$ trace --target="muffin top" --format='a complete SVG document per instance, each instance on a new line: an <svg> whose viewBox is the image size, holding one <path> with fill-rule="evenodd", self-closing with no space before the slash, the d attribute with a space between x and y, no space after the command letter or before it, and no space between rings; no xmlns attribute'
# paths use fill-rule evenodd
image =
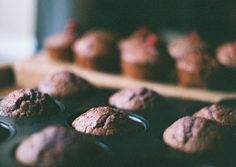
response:
<svg viewBox="0 0 236 167"><path fill-rule="evenodd" d="M218 69L219 65L215 59L209 56L206 52L196 51L197 52L192 52L187 56L183 58L176 62L176 66L178 69L182 69L186 71L193 72L198 72L205 71L204 75L207 75L207 71L209 71L210 72L215 70Z"/></svg>
<svg viewBox="0 0 236 167"><path fill-rule="evenodd" d="M215 122L208 120L204 118L196 117L184 116L186 117L181 118L173 123L173 124L164 131L163 136L164 142L169 146L179 151L191 154L199 154L208 153L212 151L217 151L221 150L221 146L223 146L224 138L224 132L221 126Z"/></svg>
<svg viewBox="0 0 236 167"><path fill-rule="evenodd" d="M81 38L76 41L74 45L74 49L75 53L81 57L92 58L109 58L118 56L117 39L117 37L112 33L108 31L101 30L97 30L95 31L91 31L82 36Z"/></svg>
<svg viewBox="0 0 236 167"><path fill-rule="evenodd" d="M44 94L37 90L33 89L19 89L10 93L10 94L0 101L0 114L1 116L12 117L30 117L40 115L46 115L54 113L60 111L59 107L55 102L48 94Z"/></svg>
<svg viewBox="0 0 236 167"><path fill-rule="evenodd" d="M144 88L127 88L119 91L112 95L109 99L109 104L117 108L126 110L135 111L151 111L161 109L166 103L165 99L155 92L150 89Z"/></svg>
<svg viewBox="0 0 236 167"><path fill-rule="evenodd" d="M57 72L47 76L44 80L39 83L38 88L41 92L46 93L52 96L61 97L66 97L80 94L81 93L88 91L92 87L87 81L73 73L68 71L61 71Z"/></svg>
<svg viewBox="0 0 236 167"><path fill-rule="evenodd" d="M22 164L27 166L50 167L65 167L63 166L77 167L78 165L84 167L90 167L95 166L101 163L102 159L105 160L105 151L94 141L88 138L66 128L62 126L57 125L53 125L45 128L31 135L27 138L23 140L17 148L15 154L16 159Z"/></svg>
<svg viewBox="0 0 236 167"><path fill-rule="evenodd" d="M223 65L231 68L235 68L236 70L236 42L232 42L230 43L226 43L221 46L217 49L217 60Z"/></svg>
<svg viewBox="0 0 236 167"><path fill-rule="evenodd" d="M194 31L182 37L176 39L169 43L168 48L169 54L175 59L181 59L188 55L189 53L197 51L202 51L206 49L206 45L200 38L200 37L197 32Z"/></svg>
<svg viewBox="0 0 236 167"><path fill-rule="evenodd" d="M77 26L76 22L72 21L71 21L67 23L65 30L65 32L60 33L49 36L45 41L44 45L46 49L57 48L64 49L72 46L72 45L75 41L77 37Z"/></svg>
<svg viewBox="0 0 236 167"><path fill-rule="evenodd" d="M194 116L201 117L214 121L215 121L223 125L235 125L236 123L236 108L235 104L234 106L222 103L216 103L209 106L203 108L194 114Z"/></svg>
<svg viewBox="0 0 236 167"><path fill-rule="evenodd" d="M134 133L140 130L140 125L129 117L125 112L121 112L120 110L110 107L94 107L96 108L92 108L83 114L78 117L73 121L72 126L78 131L84 133L101 136L107 136L122 135L127 134Z"/></svg>
<svg viewBox="0 0 236 167"><path fill-rule="evenodd" d="M121 52L121 59L125 61L125 62L143 64L156 64L160 59L161 54L158 48L159 38L157 35L146 28L140 28L132 34L129 38L125 39L124 39L119 43L119 47Z"/></svg>

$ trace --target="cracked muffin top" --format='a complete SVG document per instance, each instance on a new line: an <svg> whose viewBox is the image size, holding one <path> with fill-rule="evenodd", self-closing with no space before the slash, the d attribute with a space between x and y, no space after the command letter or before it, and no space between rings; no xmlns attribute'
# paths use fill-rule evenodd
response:
<svg viewBox="0 0 236 167"><path fill-rule="evenodd" d="M221 150L221 146L224 146L224 135L225 135L222 128L218 123L208 120L204 118L196 117L186 116L182 118L181 118L173 123L173 124L164 131L163 135L163 139L166 144L174 149L175 149L182 152L193 154L197 154L208 153L212 151L216 151Z"/></svg>
<svg viewBox="0 0 236 167"><path fill-rule="evenodd" d="M39 115L47 115L60 111L60 110L59 106L55 103L54 99L47 94L41 93L40 91L33 89L19 89L10 93L10 94L0 101L0 116L13 117L31 117Z"/></svg>
<svg viewBox="0 0 236 167"><path fill-rule="evenodd" d="M115 108L109 107L94 107L96 108L92 108L83 114L78 117L73 121L72 126L78 131L84 133L101 136L110 136L127 134L134 133L142 129L138 122L136 122L130 118L129 117L125 112L121 112L121 111Z"/></svg>
<svg viewBox="0 0 236 167"><path fill-rule="evenodd" d="M16 159L22 164L27 166L48 167L66 167L64 166L72 167L82 166L81 167L103 166L106 159L106 153L104 149L100 145L90 138L87 137L59 125L54 125L45 128L31 135L20 143L20 144L16 150L15 155Z"/></svg>
<svg viewBox="0 0 236 167"><path fill-rule="evenodd" d="M213 104L209 106L203 108L194 114L194 116L201 117L214 121L215 121L223 125L235 125L236 123L236 107L234 103L234 105L227 104L223 102L221 103L222 102L214 104ZM235 101L233 102L235 103Z"/></svg>
<svg viewBox="0 0 236 167"><path fill-rule="evenodd" d="M38 88L41 92L46 93L52 96L59 97L66 97L80 94L81 93L88 91L92 87L87 81L73 73L68 71L61 71L52 74L48 76L42 81L39 83Z"/></svg>
<svg viewBox="0 0 236 167"><path fill-rule="evenodd" d="M132 111L151 111L160 109L164 108L167 103L163 97L162 97L158 94L150 89L144 88L140 87L142 88L129 88L123 89L119 91L112 95L109 99L109 104L117 108Z"/></svg>

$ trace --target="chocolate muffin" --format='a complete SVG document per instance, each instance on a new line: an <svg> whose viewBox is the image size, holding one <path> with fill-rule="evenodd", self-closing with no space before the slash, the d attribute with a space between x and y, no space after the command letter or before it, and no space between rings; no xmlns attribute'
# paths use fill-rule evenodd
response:
<svg viewBox="0 0 236 167"><path fill-rule="evenodd" d="M10 93L10 94L0 101L0 116L11 117L30 117L42 115L49 115L57 112L61 110L60 109L59 107L55 102L48 94L44 94L37 90L33 89L19 89Z"/></svg>
<svg viewBox="0 0 236 167"><path fill-rule="evenodd" d="M202 40L197 32L194 31L181 37L175 39L169 43L168 48L169 54L176 60L182 59L183 58L187 56L193 52L203 51L207 49L206 46L206 44Z"/></svg>
<svg viewBox="0 0 236 167"><path fill-rule="evenodd" d="M207 88L208 87L212 87L212 88L216 87L221 84L217 82L217 79L221 77L220 76L219 73L221 68L215 59L211 57L205 52L197 51L199 52L193 52L184 58L180 59L181 60L176 61L176 67L178 79L179 84L183 86L196 87L203 87Z"/></svg>
<svg viewBox="0 0 236 167"><path fill-rule="evenodd" d="M93 135L102 136L108 136L125 135L138 132L142 128L138 122L136 122L130 118L129 117L126 113L119 110L115 108L109 107L94 107L96 108L92 108L83 114L78 117L73 121L72 125L77 131Z"/></svg>
<svg viewBox="0 0 236 167"><path fill-rule="evenodd" d="M104 166L104 162L107 157L105 150L94 141L88 138L66 128L62 126L57 126L49 126L42 130L31 135L27 138L23 140L17 148L15 154L15 156L18 162L25 166L50 167L76 167L80 166L81 167Z"/></svg>
<svg viewBox="0 0 236 167"><path fill-rule="evenodd" d="M91 31L87 33L75 42L74 47L75 58L77 63L82 67L94 70L103 71L117 71L117 70L119 66L119 54L117 46L117 37L112 33L107 31L101 30L97 30L95 31Z"/></svg>
<svg viewBox="0 0 236 167"><path fill-rule="evenodd" d="M235 75L236 73L236 42L228 42L230 43L226 43L222 45L218 48L216 52L217 58L218 61L223 65L229 68L231 68L235 70Z"/></svg>
<svg viewBox="0 0 236 167"><path fill-rule="evenodd" d="M224 144L226 135L221 126L218 124L212 121L208 120L204 118L196 117L184 116L186 117L181 118L175 122L163 132L163 139L166 144L174 149L179 151L182 152L190 154L198 154L200 155L215 152L221 151L224 146L226 149L226 145Z"/></svg>
<svg viewBox="0 0 236 167"><path fill-rule="evenodd" d="M87 81L73 73L68 71L60 71L47 76L44 80L39 83L38 88L41 92L46 93L52 96L59 97L69 97L79 95L84 93L90 90L92 87Z"/></svg>
<svg viewBox="0 0 236 167"><path fill-rule="evenodd" d="M45 40L44 47L48 54L50 58L57 60L66 61L72 61L74 56L73 55L72 47L78 35L77 32L77 26L75 22L73 21L71 21L66 25L65 32L57 34L50 36Z"/></svg>
<svg viewBox="0 0 236 167"><path fill-rule="evenodd" d="M109 104L119 109L126 110L132 112L139 112L143 113L150 112L158 112L168 106L166 100L158 94L152 90L147 88L127 88L119 91L112 95L109 99Z"/></svg>
<svg viewBox="0 0 236 167"><path fill-rule="evenodd" d="M171 63L170 59L165 53L163 48L161 48L161 43L157 35L146 28L140 28L131 35L131 36L126 39L122 40L119 44L121 55L121 61L122 73L126 76L137 79L146 80L158 80L156 79L162 80L166 79L167 74L171 68Z"/></svg>
<svg viewBox="0 0 236 167"><path fill-rule="evenodd" d="M213 104L209 106L203 108L194 114L194 116L198 117L202 117L210 120L218 122L219 124L226 125L236 125L236 104L235 104L236 101L232 101L235 103L228 103L221 102Z"/></svg>
<svg viewBox="0 0 236 167"><path fill-rule="evenodd" d="M223 66L222 75L222 85L224 89L233 90L231 89L235 90L236 88L236 50L236 42L228 42L218 47L218 48L216 51L216 56L219 63Z"/></svg>

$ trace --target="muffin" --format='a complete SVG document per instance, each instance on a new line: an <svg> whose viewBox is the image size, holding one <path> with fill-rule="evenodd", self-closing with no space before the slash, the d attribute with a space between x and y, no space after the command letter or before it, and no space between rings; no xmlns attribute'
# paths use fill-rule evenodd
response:
<svg viewBox="0 0 236 167"><path fill-rule="evenodd" d="M221 77L219 73L221 68L215 59L211 57L206 53L198 51L199 52L193 52L184 58L180 60L176 61L176 70L179 84L183 86L192 87L203 87L205 88L210 87L214 88L221 84L216 80Z"/></svg>
<svg viewBox="0 0 236 167"><path fill-rule="evenodd" d="M222 81L224 81L222 84L224 85L224 89L236 89L236 52L236 42L228 42L230 43L226 43L218 47L216 51L216 56L218 61L224 68L222 71L223 74Z"/></svg>
<svg viewBox="0 0 236 167"><path fill-rule="evenodd" d="M104 166L106 154L105 150L94 141L88 138L66 128L62 126L54 126L56 125L47 127L42 130L31 135L27 138L23 140L17 148L15 153L15 157L18 162L25 166L50 167L75 167L82 166L80 167Z"/></svg>
<svg viewBox="0 0 236 167"><path fill-rule="evenodd" d="M218 86L217 79L221 78L220 73L221 68L215 59L211 56L205 43L195 31L191 33L186 35L180 38L173 40L168 46L168 50L171 56L175 59L176 67L176 72L179 84L183 86L190 87L210 87L214 88Z"/></svg>
<svg viewBox="0 0 236 167"><path fill-rule="evenodd" d="M96 107L90 109L86 112L75 119L72 123L72 125L77 131L88 134L100 136L109 136L126 135L131 133L135 133L139 131L141 127L140 126L138 122L136 122L130 118L127 114L127 113L121 111L115 108L109 107Z"/></svg>
<svg viewBox="0 0 236 167"><path fill-rule="evenodd" d="M206 44L201 39L198 33L194 31L181 37L175 39L171 41L168 45L168 51L171 56L176 60L182 59L183 58L187 56L193 52L203 51L206 50Z"/></svg>
<svg viewBox="0 0 236 167"><path fill-rule="evenodd" d="M208 120L204 118L186 116L176 121L164 131L163 135L163 139L166 144L172 148L181 152L187 153L190 154L197 154L201 155L203 154L221 151L223 147L227 147L224 143L225 137L226 135L220 125L212 121Z"/></svg>
<svg viewBox="0 0 236 167"><path fill-rule="evenodd" d="M217 60L223 65L229 68L231 68L235 70L235 75L236 73L236 42L228 42L230 43L226 43L220 46L219 47L216 52Z"/></svg>
<svg viewBox="0 0 236 167"><path fill-rule="evenodd" d="M229 103L219 102L203 108L194 114L194 116L201 117L214 121L218 122L219 124L226 125L236 125L236 106L235 101L236 103L235 99L231 104ZM233 103L234 101L234 105Z"/></svg>
<svg viewBox="0 0 236 167"><path fill-rule="evenodd" d="M73 21L71 21L66 25L65 32L64 32L50 36L45 40L44 47L48 54L50 58L55 59L53 60L69 61L73 61L73 54L72 47L78 35L77 34L77 26L75 22Z"/></svg>
<svg viewBox="0 0 236 167"><path fill-rule="evenodd" d="M49 115L60 111L60 107L55 103L54 99L47 94L44 94L37 90L33 89L19 89L10 93L10 94L0 101L0 116L11 117L17 118L22 117L32 117L42 115Z"/></svg>
<svg viewBox="0 0 236 167"><path fill-rule="evenodd" d="M127 89L123 89L113 94L109 99L109 103L110 105L119 109L128 111L133 112L143 113L152 112L158 112L168 106L166 100L158 94L152 90L147 88L125 88Z"/></svg>
<svg viewBox="0 0 236 167"><path fill-rule="evenodd" d="M93 87L87 81L73 73L68 71L61 71L57 72L47 76L46 78L39 83L38 88L42 93L46 93L52 96L59 97L69 97L79 95L84 93L90 90Z"/></svg>
<svg viewBox="0 0 236 167"><path fill-rule="evenodd" d="M158 36L146 28L139 29L126 39L122 40L119 44L121 55L121 66L123 75L133 78L143 80L162 80L166 79L167 74L171 67L171 61L165 53L163 48L161 48L161 44Z"/></svg>
<svg viewBox="0 0 236 167"><path fill-rule="evenodd" d="M117 46L117 37L112 33L107 31L101 30L97 30L95 31L91 31L85 34L75 42L74 47L75 58L77 63L78 64L82 67L89 69L101 71L113 72L118 70L119 64L119 54Z"/></svg>
<svg viewBox="0 0 236 167"><path fill-rule="evenodd" d="M0 66L0 88L1 88L13 85L15 82L15 77L14 72L12 67L8 66L3 65L5 66Z"/></svg>

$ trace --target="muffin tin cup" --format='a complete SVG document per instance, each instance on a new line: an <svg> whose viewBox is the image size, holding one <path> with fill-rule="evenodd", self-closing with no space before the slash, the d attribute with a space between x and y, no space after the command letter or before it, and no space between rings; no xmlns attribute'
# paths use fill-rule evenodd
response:
<svg viewBox="0 0 236 167"><path fill-rule="evenodd" d="M175 110L166 109L164 112L156 112L150 113L149 117L144 117L131 113L128 114L130 118L140 124L143 129L138 133L126 135L108 137L87 135L95 139L100 146L107 152L109 163L109 167L117 166L128 167L136 166L141 167L156 166L161 167L181 165L184 166L195 166L207 164L214 166L214 163L202 160L195 157L184 155L166 146L162 140L162 133L170 124L183 115L188 115L188 111L184 110L192 105L202 105L205 103L184 101L176 99L168 99L170 103ZM64 125L72 129L71 123L76 117L92 107L103 106L108 105L107 98L115 91L111 90L97 90L85 98L75 98L70 101L62 99L61 100L65 107L64 111L48 116L43 116L31 118L16 118L0 117L0 130L2 127L7 129L7 137L0 141L0 157L5 160L0 162L0 166L9 167L13 166L16 167L20 166L15 159L15 150L19 143L33 133L48 126L57 124Z"/></svg>

